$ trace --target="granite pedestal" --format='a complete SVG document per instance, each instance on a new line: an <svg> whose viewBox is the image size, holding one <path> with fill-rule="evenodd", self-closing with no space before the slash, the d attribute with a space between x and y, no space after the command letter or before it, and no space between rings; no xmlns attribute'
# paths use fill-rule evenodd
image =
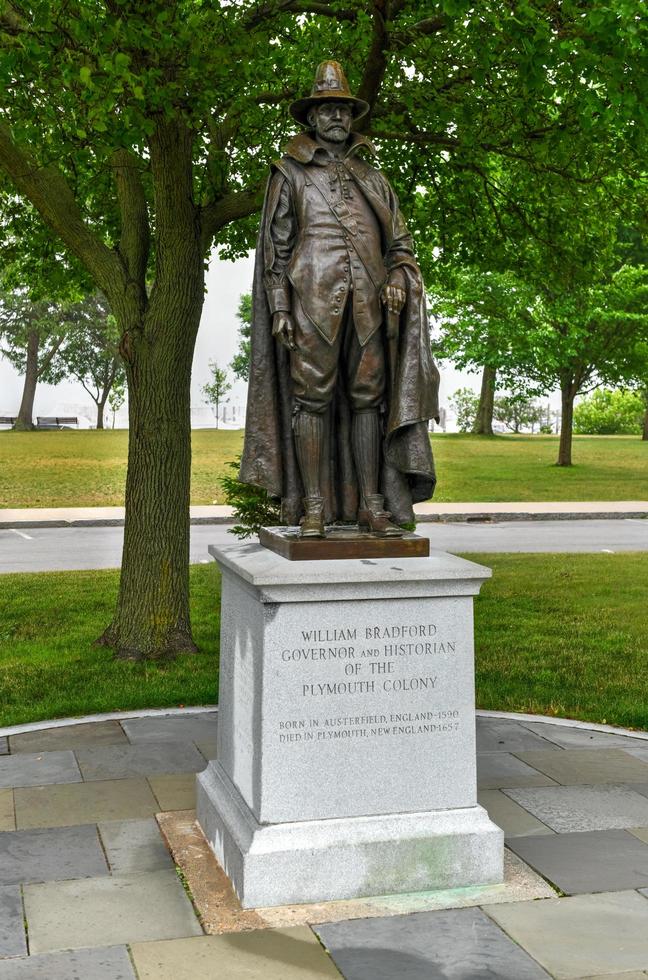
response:
<svg viewBox="0 0 648 980"><path fill-rule="evenodd" d="M246 908L495 883L503 879L503 835L476 801L472 599L491 571L481 566L438 551L425 558L291 562L257 545L235 543L210 550L222 570L220 688L217 757L197 779L198 822Z"/></svg>

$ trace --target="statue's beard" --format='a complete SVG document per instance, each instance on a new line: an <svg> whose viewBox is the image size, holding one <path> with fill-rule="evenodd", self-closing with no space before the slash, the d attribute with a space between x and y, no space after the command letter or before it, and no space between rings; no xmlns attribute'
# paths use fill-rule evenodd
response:
<svg viewBox="0 0 648 980"><path fill-rule="evenodd" d="M343 126L339 125L335 125L319 131L320 137L330 142L337 143L344 143L348 137L349 134L347 129Z"/></svg>

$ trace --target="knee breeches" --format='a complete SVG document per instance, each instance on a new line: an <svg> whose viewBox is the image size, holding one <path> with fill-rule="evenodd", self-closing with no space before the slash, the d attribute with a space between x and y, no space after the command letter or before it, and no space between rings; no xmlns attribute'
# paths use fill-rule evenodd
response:
<svg viewBox="0 0 648 980"><path fill-rule="evenodd" d="M353 411L367 411L378 409L384 400L385 386L385 359L381 331L377 330L364 346L360 346L353 321L352 302L348 303L339 333L332 345L326 341L303 311L298 297L294 294L293 320L295 327L296 350L290 352L290 368L295 407L314 413L324 413L331 401L339 380L343 383Z"/></svg>

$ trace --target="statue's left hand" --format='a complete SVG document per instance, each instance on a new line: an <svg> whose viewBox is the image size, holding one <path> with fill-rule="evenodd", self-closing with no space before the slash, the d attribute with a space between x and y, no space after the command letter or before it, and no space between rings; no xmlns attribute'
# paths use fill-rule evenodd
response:
<svg viewBox="0 0 648 980"><path fill-rule="evenodd" d="M405 305L406 299L406 291L399 285L394 285L388 281L383 287L381 294L381 298L388 311L395 314L399 314Z"/></svg>

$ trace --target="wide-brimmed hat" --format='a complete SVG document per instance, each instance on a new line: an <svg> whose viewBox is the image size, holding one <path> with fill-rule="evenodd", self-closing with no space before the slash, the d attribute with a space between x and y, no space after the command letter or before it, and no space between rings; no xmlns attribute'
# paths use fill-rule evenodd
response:
<svg viewBox="0 0 648 980"><path fill-rule="evenodd" d="M366 101L356 98L351 94L348 83L341 65L335 61L324 61L317 67L314 84L310 96L296 101L290 106L290 111L294 118L303 125L308 126L307 114L312 106L320 104L324 101L329 100L351 103L354 118L358 119L366 114L370 107Z"/></svg>

